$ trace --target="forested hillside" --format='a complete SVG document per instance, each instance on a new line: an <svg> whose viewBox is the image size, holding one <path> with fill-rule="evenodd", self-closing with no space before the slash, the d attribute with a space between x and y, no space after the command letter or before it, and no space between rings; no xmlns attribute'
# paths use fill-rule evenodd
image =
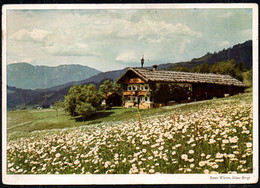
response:
<svg viewBox="0 0 260 188"><path fill-rule="evenodd" d="M181 65L190 68L192 68L198 65L205 63L209 65L211 65L217 62L226 61L233 59L238 63L242 63L243 64L245 68L250 69L252 68L252 40L249 40L244 43L235 45L234 46L227 49L223 49L222 51L212 53L208 52L208 53L201 57L192 59L191 61L175 63L174 66L178 66ZM168 69L169 67L169 63L167 67ZM165 68L162 65L161 68Z"/></svg>

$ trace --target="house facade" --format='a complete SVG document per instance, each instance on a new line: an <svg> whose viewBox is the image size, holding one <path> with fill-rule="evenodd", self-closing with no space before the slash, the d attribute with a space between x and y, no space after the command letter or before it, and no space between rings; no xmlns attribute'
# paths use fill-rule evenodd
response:
<svg viewBox="0 0 260 188"><path fill-rule="evenodd" d="M122 84L123 88L123 106L127 108L130 107L138 107L142 109L155 107L183 102L187 102L210 99L214 97L223 97L227 94L229 95L233 95L237 93L244 92L244 90L247 86L242 82L228 75L208 74L197 73L181 72L160 70L159 71L155 65L153 69L137 68L130 68L119 78L117 82Z"/></svg>

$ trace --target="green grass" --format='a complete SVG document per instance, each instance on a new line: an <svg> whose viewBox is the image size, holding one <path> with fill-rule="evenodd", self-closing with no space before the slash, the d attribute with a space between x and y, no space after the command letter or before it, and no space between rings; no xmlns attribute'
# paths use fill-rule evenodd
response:
<svg viewBox="0 0 260 188"><path fill-rule="evenodd" d="M32 110L24 110L8 111L8 123L7 127L8 131L8 139L13 140L22 137L26 137L30 136L30 133L34 131L69 128L82 126L91 125L103 122L108 122L123 121L131 119L137 119L138 115L138 109L134 108L125 108L115 107L111 109L99 111L94 115L85 119L84 122L81 117L72 117L66 114L63 109L58 111L58 117L54 109ZM139 110L141 117L143 118L151 116L163 114L167 112L186 113L191 113L199 110L203 108L210 108L211 105L216 105L217 100L223 104L226 100L235 99L243 99L247 96L252 95L250 88L249 88L247 93L235 95L227 98L223 98L204 101L201 101L197 103L190 103L172 106L157 108Z"/></svg>
<svg viewBox="0 0 260 188"><path fill-rule="evenodd" d="M9 120L15 124L10 126L14 131L8 135L13 139L8 141L7 150L7 173L12 174L89 174L123 174L140 173L197 174L210 173L214 174L252 173L253 169L253 143L252 138L253 126L252 91L224 98L198 102L154 109L140 110L141 117L138 118L138 109L122 109L116 108L100 112L87 121L81 122L62 113L57 118L55 110L32 111L34 110L8 112L12 115L18 114L15 119L10 116ZM22 116L24 121L19 121ZM28 138L24 137L26 132ZM87 125L81 127L78 125Z"/></svg>
<svg viewBox="0 0 260 188"><path fill-rule="evenodd" d="M84 121L79 117L71 117L64 112L63 110L59 110L59 114L57 117L55 109L31 110L25 110L9 111L7 116L8 118L7 128L8 130L8 135L12 135L11 137L9 136L10 139L15 139L21 137L28 137L29 133L33 131L55 129L60 129L94 124L107 121L121 121L127 119L132 118L133 115L136 115L137 109L131 109L113 108L110 110L103 110L98 112Z"/></svg>
<svg viewBox="0 0 260 188"><path fill-rule="evenodd" d="M27 137L30 133L34 131L56 129L60 129L67 128L76 127L95 124L103 122L118 121L123 121L135 118L137 119L138 113L138 109L134 108L122 108L116 107L109 110L103 110L98 112L94 115L84 120L80 117L72 117L66 114L63 110L59 110L59 114L57 117L55 109L33 110L26 110L8 111L8 135L13 135L8 139L15 139L21 137ZM139 110L142 117L146 117L163 113L173 110L171 106L170 108L158 108Z"/></svg>

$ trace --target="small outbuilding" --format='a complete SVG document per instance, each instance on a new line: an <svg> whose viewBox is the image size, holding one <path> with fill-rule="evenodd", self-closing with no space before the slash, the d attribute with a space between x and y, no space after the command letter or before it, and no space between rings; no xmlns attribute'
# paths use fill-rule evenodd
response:
<svg viewBox="0 0 260 188"><path fill-rule="evenodd" d="M122 104L122 96L116 92L110 92L112 93L108 93L106 101L106 104L111 107L116 106L121 106Z"/></svg>

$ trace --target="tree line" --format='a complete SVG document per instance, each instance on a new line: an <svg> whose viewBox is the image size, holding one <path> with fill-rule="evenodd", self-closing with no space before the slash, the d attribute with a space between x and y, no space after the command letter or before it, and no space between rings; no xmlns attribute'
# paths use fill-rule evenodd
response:
<svg viewBox="0 0 260 188"><path fill-rule="evenodd" d="M228 61L224 61L213 63L215 64L210 65L206 63L203 63L199 65L194 66L193 68L189 68L185 66L181 65L178 65L171 67L172 72L173 71L191 72L204 73L209 73L220 74L229 75L241 81L245 80L243 79L248 79L250 82L250 75L247 75L246 78L244 72L248 72L248 74L250 74L250 70L247 70L244 66L242 62L237 63L234 59L232 59ZM251 69L251 73L252 75L252 71Z"/></svg>
<svg viewBox="0 0 260 188"><path fill-rule="evenodd" d="M71 117L80 116L84 119L83 120L88 116L90 116L97 112L97 111L107 107L110 104L106 104L102 106L102 101L106 100L107 99L110 92L121 92L121 85L117 84L117 83L110 80L104 80L102 84L101 84L98 89L94 84L76 85L72 86L64 97L64 99L62 102L61 100L57 101L53 104L53 108L56 110L56 114L58 117L58 110L63 108Z"/></svg>

